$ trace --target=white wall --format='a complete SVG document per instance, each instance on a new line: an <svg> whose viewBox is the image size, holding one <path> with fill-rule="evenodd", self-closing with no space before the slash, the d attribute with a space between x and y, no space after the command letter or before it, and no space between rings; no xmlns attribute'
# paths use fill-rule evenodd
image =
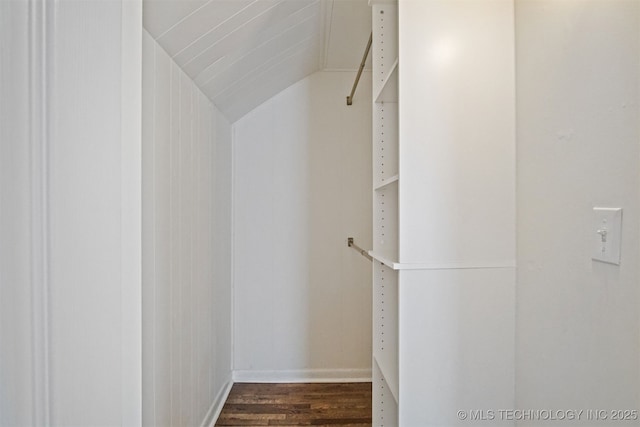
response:
<svg viewBox="0 0 640 427"><path fill-rule="evenodd" d="M193 426L208 423L228 384L231 378L231 261L231 125L159 45L144 31L143 48L143 359L143 424L148 426L165 425Z"/></svg>
<svg viewBox="0 0 640 427"><path fill-rule="evenodd" d="M640 3L633 1L590 0L565 2L561 1L521 0L516 3L518 107L518 266L517 309L517 403L519 408L637 409L640 398L640 388L639 233L640 136L638 119L640 62ZM621 266L605 264L590 260L594 232L592 210L594 206L624 207ZM521 425L544 425L539 420ZM616 424L608 418L602 425Z"/></svg>
<svg viewBox="0 0 640 427"><path fill-rule="evenodd" d="M79 426L134 425L140 423L141 397L140 312L141 308L140 251L140 148L141 4L137 2L103 1L63 1L49 4L46 79L48 124L46 139L46 164L47 268L45 280L48 293L48 317L50 420L52 425Z"/></svg>
<svg viewBox="0 0 640 427"><path fill-rule="evenodd" d="M141 4L136 2L64 2L12 1L0 3L1 29L1 111L0 260L0 424L13 426L42 425L86 426L137 425L141 420L140 281L140 106Z"/></svg>
<svg viewBox="0 0 640 427"><path fill-rule="evenodd" d="M347 107L345 99L351 88L355 73L319 72L301 81L271 99L234 124L234 366L238 379L282 379L370 377L371 360L371 263L346 246L346 238L352 235L363 248L371 248L371 74L365 73L359 85L353 106Z"/></svg>
<svg viewBox="0 0 640 427"><path fill-rule="evenodd" d="M32 369L31 272L31 245L30 190L31 182L30 165L29 102L28 58L29 46L28 5L27 1L1 1L0 6L0 321L0 426L34 425L32 393Z"/></svg>

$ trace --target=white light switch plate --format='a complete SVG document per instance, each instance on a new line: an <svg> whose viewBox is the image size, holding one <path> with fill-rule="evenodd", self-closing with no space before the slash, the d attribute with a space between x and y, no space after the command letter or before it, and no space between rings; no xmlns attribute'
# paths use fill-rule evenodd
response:
<svg viewBox="0 0 640 427"><path fill-rule="evenodd" d="M622 212L622 208L611 208L593 207L594 214L593 241L592 260L620 265Z"/></svg>

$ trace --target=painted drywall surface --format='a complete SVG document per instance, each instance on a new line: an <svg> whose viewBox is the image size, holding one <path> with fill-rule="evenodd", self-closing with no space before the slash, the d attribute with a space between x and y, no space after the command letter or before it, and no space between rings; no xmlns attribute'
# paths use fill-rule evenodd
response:
<svg viewBox="0 0 640 427"><path fill-rule="evenodd" d="M29 48L28 3L24 1L0 2L0 94L0 185L0 425L33 425L32 388L32 367L31 280L30 179L29 108L28 54Z"/></svg>
<svg viewBox="0 0 640 427"><path fill-rule="evenodd" d="M139 3L107 1L90 2L60 1L50 6L47 25L50 30L47 36L47 113L50 126L47 130L48 204L48 288L50 421L51 425L82 426L132 425L140 422L140 255L140 147L139 124L140 76L140 35L142 30Z"/></svg>
<svg viewBox="0 0 640 427"><path fill-rule="evenodd" d="M60 1L46 6L39 2L14 1L2 3L2 173L0 231L4 245L0 256L2 316L1 349L2 400L0 419L1 425L134 425L139 423L140 408L139 297L139 212L134 205L139 198L140 145L139 124L139 68L141 20L139 3L101 2L92 3Z"/></svg>
<svg viewBox="0 0 640 427"><path fill-rule="evenodd" d="M351 88L355 73L321 72L312 75L282 92L234 124L234 367L245 377L282 378L286 370L291 377L369 375L371 360L371 263L346 245L346 238L352 235L363 248L371 248L371 91L370 75L365 73L359 85L353 107L346 106L345 99Z"/></svg>
<svg viewBox="0 0 640 427"><path fill-rule="evenodd" d="M210 408L231 377L231 297L230 264L231 232L230 218L231 178L231 127L220 113L145 30L143 41L143 322L143 425L201 425Z"/></svg>
<svg viewBox="0 0 640 427"><path fill-rule="evenodd" d="M535 409L637 409L640 397L640 377L639 246L639 197L640 159L638 109L640 5L637 1L526 1L516 3L518 107L517 187L518 199L517 373L516 390L518 408ZM593 206L624 207L621 265L617 266L591 261L591 249L594 233L592 211ZM600 423L583 420L584 425L613 425L610 417ZM539 420L521 425L544 425Z"/></svg>

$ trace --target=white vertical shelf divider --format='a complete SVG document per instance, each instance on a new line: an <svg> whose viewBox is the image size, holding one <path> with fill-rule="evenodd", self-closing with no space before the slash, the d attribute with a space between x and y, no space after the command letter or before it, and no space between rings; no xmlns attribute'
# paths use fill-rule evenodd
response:
<svg viewBox="0 0 640 427"><path fill-rule="evenodd" d="M375 259L373 266L373 426L398 426L399 381L398 372L398 271L394 268L398 260L398 188L400 177L398 163L398 11L397 0L369 0L372 10L372 23L373 39L371 53L372 59L373 109L373 232L374 240L372 254Z"/></svg>
<svg viewBox="0 0 640 427"><path fill-rule="evenodd" d="M373 426L403 425L414 426L461 424L455 409L474 401L478 407L502 407L513 403L514 360L515 206L515 130L513 2L480 2L473 0L369 0L372 7L373 145L373 273ZM490 377L492 382L490 393L485 387Z"/></svg>

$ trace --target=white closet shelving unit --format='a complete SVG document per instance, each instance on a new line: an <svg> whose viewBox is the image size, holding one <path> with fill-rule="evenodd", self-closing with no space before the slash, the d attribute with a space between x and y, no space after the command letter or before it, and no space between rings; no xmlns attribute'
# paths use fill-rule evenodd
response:
<svg viewBox="0 0 640 427"><path fill-rule="evenodd" d="M398 164L398 10L396 1L371 0L373 41L371 50L373 71L373 157L374 245L370 254L373 258L373 389L373 426L398 425L399 370L398 365L398 271L394 268L398 259L398 187L400 178Z"/></svg>
<svg viewBox="0 0 640 427"><path fill-rule="evenodd" d="M458 411L473 408L513 407L514 356L515 210L515 122L513 3L496 0L414 0L368 0L372 8L373 160L373 305L373 426L418 426L466 425L457 415Z"/></svg>

